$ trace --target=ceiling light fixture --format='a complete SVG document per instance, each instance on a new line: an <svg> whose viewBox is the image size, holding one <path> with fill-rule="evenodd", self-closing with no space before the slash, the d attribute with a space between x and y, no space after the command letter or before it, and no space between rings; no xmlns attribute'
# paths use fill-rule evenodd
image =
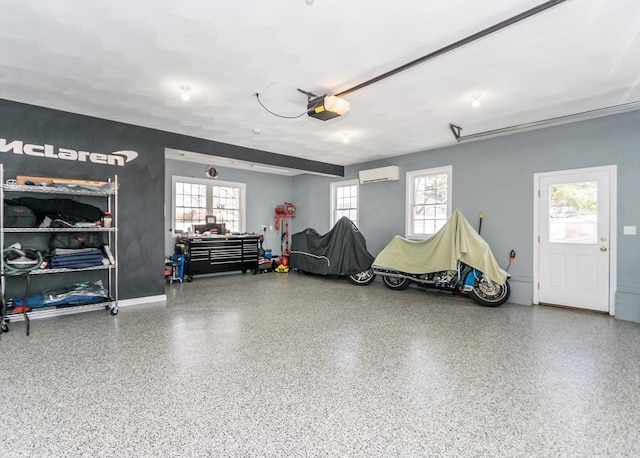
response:
<svg viewBox="0 0 640 458"><path fill-rule="evenodd" d="M471 102L472 107L477 108L481 105L480 100L482 96L481 94L476 94L471 97L472 99L472 104Z"/></svg>
<svg viewBox="0 0 640 458"><path fill-rule="evenodd" d="M183 101L188 101L190 100L190 96L189 91L190 91L190 87L186 86L181 86L181 88L182 92L181 97Z"/></svg>
<svg viewBox="0 0 640 458"><path fill-rule="evenodd" d="M342 133L343 137L342 141L344 144L348 144L350 140L349 134L347 133Z"/></svg>

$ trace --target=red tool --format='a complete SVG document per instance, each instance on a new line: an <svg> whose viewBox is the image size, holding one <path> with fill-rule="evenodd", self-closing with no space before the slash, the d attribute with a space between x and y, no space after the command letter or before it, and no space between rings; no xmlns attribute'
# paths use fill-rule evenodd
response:
<svg viewBox="0 0 640 458"><path fill-rule="evenodd" d="M285 223L281 235L281 250L282 254L279 265L288 266L288 259L290 254L289 241L289 219L295 217L296 206L291 203L286 203L283 205L278 205L275 210L276 216L275 228L278 230L282 228L281 221L283 218Z"/></svg>

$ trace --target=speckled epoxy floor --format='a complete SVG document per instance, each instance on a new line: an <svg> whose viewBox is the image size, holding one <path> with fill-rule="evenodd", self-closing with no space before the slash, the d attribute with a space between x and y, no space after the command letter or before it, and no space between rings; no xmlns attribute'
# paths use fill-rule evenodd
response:
<svg viewBox="0 0 640 458"><path fill-rule="evenodd" d="M497 309L478 307L471 300L417 290L389 291L379 282L360 288L343 280L274 273L197 278L194 282L167 286L168 302L121 308L119 316L95 312L32 321L32 336L24 335L24 323L13 323L11 332L1 338L0 456L84 456L241 457L545 457L640 456L640 325L601 315L558 309L507 304Z"/></svg>

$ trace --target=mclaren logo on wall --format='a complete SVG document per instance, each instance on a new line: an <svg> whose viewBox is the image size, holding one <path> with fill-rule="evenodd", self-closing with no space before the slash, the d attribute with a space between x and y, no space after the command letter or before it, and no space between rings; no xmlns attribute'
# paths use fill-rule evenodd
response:
<svg viewBox="0 0 640 458"><path fill-rule="evenodd" d="M138 155L137 151L125 150L112 152L111 154L82 151L77 151L72 149L60 148L48 144L42 145L29 144L19 140L14 140L8 143L6 139L0 137L0 153L7 153L22 154L32 156L82 162L89 162L97 164L121 166L136 159Z"/></svg>

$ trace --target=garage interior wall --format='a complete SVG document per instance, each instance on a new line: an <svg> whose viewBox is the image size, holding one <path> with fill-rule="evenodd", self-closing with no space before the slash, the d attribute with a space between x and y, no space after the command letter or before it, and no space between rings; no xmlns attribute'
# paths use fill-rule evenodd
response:
<svg viewBox="0 0 640 458"><path fill-rule="evenodd" d="M164 295L164 238L159 229L163 227L163 210L164 146L160 139L159 131L101 119L4 100L0 100L0 137L9 142L19 140L27 144L52 145L55 153L60 148L104 154L128 149L138 153L137 158L120 166L93 163L89 161L67 160L6 152L0 153L0 159L5 169L5 179L23 175L105 181L117 174L119 183L118 222L119 300ZM33 276L32 292L66 286L81 281L96 281L98 273L85 272L71 274ZM17 294L7 289L8 297L24 294L24 286L18 282L11 282L21 289ZM43 195L43 198L60 197Z"/></svg>
<svg viewBox="0 0 640 458"><path fill-rule="evenodd" d="M405 172L448 165L453 166L453 207L461 210L473 225L477 225L478 213L484 212L482 236L487 240L501 265L506 266L509 250L516 249L519 258L508 271L513 275L511 302L531 305L533 294L533 173L617 164L617 251L616 318L640 322L640 237L622 234L623 226L640 226L640 112L628 113L478 141L347 167L343 179L304 174L289 178L221 167L221 180L247 183L247 231L256 231L272 222L275 205L290 201L297 205L296 217L291 223L291 233L310 227L323 233L329 230L330 182L357 178L359 170L397 164L401 171L400 181L360 185L359 225L372 254L377 254L395 234L405 234ZM135 149L139 154L137 159L115 171L104 165L32 157L1 152L1 159L8 175L23 174L101 180L117 172L120 180L120 295L122 299L162 295L164 291L163 271L164 257L172 251L169 234L171 209L171 176L201 176L205 165L170 161L165 174L165 147L202 152L203 147L221 151L225 145L105 120L0 99L0 138L101 153ZM267 239L275 253L279 253L279 235L272 234L277 240ZM329 164L312 164L333 170ZM238 155L247 153L235 146Z"/></svg>
<svg viewBox="0 0 640 458"><path fill-rule="evenodd" d="M344 179L330 179L322 177L293 177L293 192L297 207L297 224L312 227L322 233L329 229L329 182L358 178L358 170L393 165L400 166L400 181L365 184L359 186L359 227L366 239L369 251L375 255L397 234L405 235L405 172L449 165L453 168L452 206L461 210L473 226L477 228L480 211L484 213L482 236L488 243L501 266L507 267L510 249L516 250L518 260L510 266L512 292L510 302L531 305L533 298L533 287L534 173L609 165L617 165L617 277L615 314L617 318L640 322L640 236L623 235L623 226L640 226L640 111L627 113L493 138L347 167Z"/></svg>
<svg viewBox="0 0 640 458"><path fill-rule="evenodd" d="M173 253L175 237L170 230L173 224L172 220L172 176L205 179L205 169L210 165L215 165L220 175L214 180L207 180L212 183L218 181L246 183L246 231L250 233L260 233L263 225L267 227L263 249L272 249L274 254L280 254L280 233L274 229L268 229L274 227L276 206L289 202L293 202L291 177L217 166L214 159L209 165L178 160L167 159L165 173L165 199L167 211L165 222L166 245L165 250L168 256Z"/></svg>

